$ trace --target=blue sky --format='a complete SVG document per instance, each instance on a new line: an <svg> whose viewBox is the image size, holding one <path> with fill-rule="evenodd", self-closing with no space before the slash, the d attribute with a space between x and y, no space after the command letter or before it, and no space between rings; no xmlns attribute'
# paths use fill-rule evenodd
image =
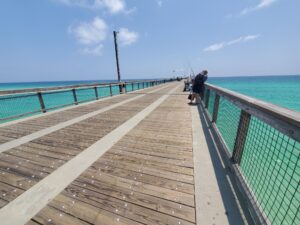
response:
<svg viewBox="0 0 300 225"><path fill-rule="evenodd" d="M120 58L121 73L123 79L166 77L190 72L191 67L195 72L207 67L210 76L278 75L300 74L300 12L300 0L222 0L72 0L2 0L0 11L0 82L108 79L116 78L115 61L112 30L119 30Z"/></svg>

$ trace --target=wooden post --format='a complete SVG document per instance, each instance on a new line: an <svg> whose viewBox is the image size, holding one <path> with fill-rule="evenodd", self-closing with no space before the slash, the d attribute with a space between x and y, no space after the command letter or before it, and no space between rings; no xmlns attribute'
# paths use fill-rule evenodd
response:
<svg viewBox="0 0 300 225"><path fill-rule="evenodd" d="M72 89L73 96L74 100L74 104L77 105L78 105L77 95L76 94L76 90L74 89Z"/></svg>
<svg viewBox="0 0 300 225"><path fill-rule="evenodd" d="M210 95L210 91L211 90L207 89L205 99L205 108L208 108L208 106Z"/></svg>
<svg viewBox="0 0 300 225"><path fill-rule="evenodd" d="M97 101L99 99L97 87L94 87L96 99Z"/></svg>
<svg viewBox="0 0 300 225"><path fill-rule="evenodd" d="M242 157L248 131L250 123L251 117L251 115L245 111L243 109L241 112L239 124L237 134L236 136L234 148L232 156L232 161L235 163L240 164L241 162Z"/></svg>
<svg viewBox="0 0 300 225"><path fill-rule="evenodd" d="M138 83L138 91L140 88L140 83Z"/></svg>
<svg viewBox="0 0 300 225"><path fill-rule="evenodd" d="M122 94L126 92L124 85L124 83L119 83L119 93Z"/></svg>
<svg viewBox="0 0 300 225"><path fill-rule="evenodd" d="M113 95L112 90L112 85L111 84L109 85L110 89L110 96L112 96Z"/></svg>
<svg viewBox="0 0 300 225"><path fill-rule="evenodd" d="M43 93L39 92L37 93L41 108L42 112L45 113L46 111L45 105L44 102L42 95L42 94Z"/></svg>
<svg viewBox="0 0 300 225"><path fill-rule="evenodd" d="M216 94L215 99L214 105L213 112L212 122L215 123L216 123L217 120L219 107L220 97L218 94Z"/></svg>

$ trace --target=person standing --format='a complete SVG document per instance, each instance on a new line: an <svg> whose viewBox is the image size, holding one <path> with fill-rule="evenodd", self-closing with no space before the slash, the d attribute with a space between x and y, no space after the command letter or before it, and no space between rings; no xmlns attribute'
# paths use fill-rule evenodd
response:
<svg viewBox="0 0 300 225"><path fill-rule="evenodd" d="M202 72L197 75L196 76L193 83L192 92L193 90L192 96L190 100L189 104L192 104L193 100L196 99L196 104L199 104L200 102L200 93L201 95L204 89L204 84L207 79L208 72L207 70L203 70Z"/></svg>

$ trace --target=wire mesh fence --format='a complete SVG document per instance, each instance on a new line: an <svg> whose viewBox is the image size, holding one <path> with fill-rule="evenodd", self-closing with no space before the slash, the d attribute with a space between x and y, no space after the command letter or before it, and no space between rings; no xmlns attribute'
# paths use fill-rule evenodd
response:
<svg viewBox="0 0 300 225"><path fill-rule="evenodd" d="M213 116L213 111L215 99L216 93L214 91L210 91L210 95L208 103L208 111L211 117Z"/></svg>
<svg viewBox="0 0 300 225"><path fill-rule="evenodd" d="M65 106L74 104L74 99L73 94L71 90L64 90L66 91L62 91L43 93L42 95L44 102L46 110L53 110L59 108L65 107Z"/></svg>
<svg viewBox="0 0 300 225"><path fill-rule="evenodd" d="M216 128L226 145L226 149L230 152L232 158L229 162L237 163L242 178L249 188L244 190L251 203L255 205L255 209L259 211L258 217L262 218L261 223L268 222L275 225L296 225L300 224L300 146L299 140L297 141L274 128L275 127L272 123L268 122L268 124L262 120L263 116L258 118L241 109L236 98L232 102L225 99L222 94L224 89L218 92L215 88L210 90L210 96L207 108L207 112L212 116L214 112L214 100L217 92L221 96L218 109L217 114ZM230 94L227 94L227 98L230 98ZM236 161L236 158L241 160Z"/></svg>
<svg viewBox="0 0 300 225"><path fill-rule="evenodd" d="M119 85L113 85L112 88L112 95L114 96L115 95L119 95L120 93L120 89Z"/></svg>
<svg viewBox="0 0 300 225"><path fill-rule="evenodd" d="M256 118L252 116L240 167L245 178L252 191L253 198L256 200L272 224L276 225L287 224L300 224L300 216L298 212L300 205L300 192L299 188L300 176L300 163L299 159L300 147L300 143L288 137Z"/></svg>
<svg viewBox="0 0 300 225"><path fill-rule="evenodd" d="M93 88L85 88L83 89L75 89L78 103L86 102L89 101L96 100L96 98L95 89Z"/></svg>
<svg viewBox="0 0 300 225"><path fill-rule="evenodd" d="M14 118L18 116L22 117L27 115L30 113L36 113L41 111L41 108L37 94L22 94L18 95L0 96L0 105L1 103L0 111L0 122L5 120L5 119L9 120Z"/></svg>
<svg viewBox="0 0 300 225"><path fill-rule="evenodd" d="M221 97L219 105L219 108L217 120L216 124L231 154L233 151L234 145L237 132L241 110L236 106L227 100L222 97Z"/></svg>

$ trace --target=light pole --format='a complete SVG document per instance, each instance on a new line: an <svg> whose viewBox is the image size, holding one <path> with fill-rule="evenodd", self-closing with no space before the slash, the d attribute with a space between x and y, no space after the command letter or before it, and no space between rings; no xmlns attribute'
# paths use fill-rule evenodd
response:
<svg viewBox="0 0 300 225"><path fill-rule="evenodd" d="M113 31L114 39L115 50L116 62L117 68L118 82L122 81L121 80L120 72L119 61L118 51L117 36L118 31L117 33L117 31Z"/></svg>

